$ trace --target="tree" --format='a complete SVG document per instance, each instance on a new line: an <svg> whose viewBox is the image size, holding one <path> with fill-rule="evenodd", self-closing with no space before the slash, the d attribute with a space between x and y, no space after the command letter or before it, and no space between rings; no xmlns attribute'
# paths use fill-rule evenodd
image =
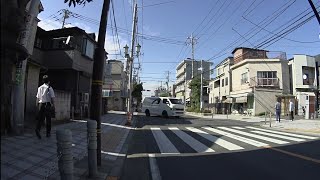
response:
<svg viewBox="0 0 320 180"><path fill-rule="evenodd" d="M137 106L139 106L142 100L142 97L143 85L144 84L140 83L139 84L135 82L133 85L133 87L132 96L137 99Z"/></svg>
<svg viewBox="0 0 320 180"><path fill-rule="evenodd" d="M201 79L199 77L195 77L189 84L189 89L191 89L191 97L190 95L191 108L197 111L200 111L200 95L201 83ZM203 81L203 86L209 85L207 81ZM203 95L207 94L205 93L207 92L203 91Z"/></svg>

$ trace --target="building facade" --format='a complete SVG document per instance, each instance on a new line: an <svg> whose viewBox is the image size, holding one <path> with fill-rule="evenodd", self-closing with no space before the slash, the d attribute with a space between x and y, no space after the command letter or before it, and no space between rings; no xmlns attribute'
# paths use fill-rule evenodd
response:
<svg viewBox="0 0 320 180"><path fill-rule="evenodd" d="M89 100L91 89L91 81L93 65L93 59L94 49L96 45L94 34L88 34L83 30L77 27L68 28L46 31L38 27L34 46L35 48L28 64L28 73L27 92L29 96L27 98L27 104L31 107L27 112L31 122L34 118L34 114L35 106L34 99L37 88L41 83L41 77L45 74L49 75L51 84L55 91L59 92L64 97L57 97L60 101L62 107L61 112L57 111L56 113L58 118L66 119L70 118L70 115L73 109L75 117L89 117Z"/></svg>
<svg viewBox="0 0 320 180"><path fill-rule="evenodd" d="M231 111L234 113L246 113L254 115L258 115L267 112L274 112L274 106L278 98L286 99L286 96L290 98L289 81L289 73L288 62L285 53L281 52L272 52L261 50L246 48L237 48L233 51L234 57L234 65L231 66L232 76L232 82L230 95L226 97L232 99L232 107ZM283 100L283 115L286 108L287 102Z"/></svg>
<svg viewBox="0 0 320 180"><path fill-rule="evenodd" d="M103 100L104 106L103 104L104 111L109 110L116 110L125 111L126 109L127 87L126 74L124 70L124 64L122 61L118 60L108 60L106 64L104 76L103 93Z"/></svg>
<svg viewBox="0 0 320 180"><path fill-rule="evenodd" d="M191 59L187 59L180 62L176 69L176 76L175 89L175 93L176 97L182 99L182 101L188 104L190 101L191 90L188 87L192 79L192 60ZM195 60L193 63L194 64L193 68L193 72L194 78L200 78L201 74L201 70L198 69L201 68L201 61L202 61L203 71L203 81L209 81L210 79L211 70L210 67L212 63L203 60ZM209 103L208 102L208 96L204 96L204 105Z"/></svg>
<svg viewBox="0 0 320 180"><path fill-rule="evenodd" d="M209 105L215 113L221 113L225 114L230 112L230 108L232 103L232 99L231 98L227 98L227 96L230 96L230 92L232 87L232 72L230 68L234 64L233 57L228 57L222 61L217 65L216 65L214 69L216 73L215 77L209 82Z"/></svg>
<svg viewBox="0 0 320 180"><path fill-rule="evenodd" d="M303 108L306 108L310 114L315 113L315 92L317 89L316 82L317 78L316 73L316 61L320 62L316 57L305 55L294 55L292 59L290 59L288 63L289 67L290 79L290 93L296 97L296 113L299 115L303 115Z"/></svg>

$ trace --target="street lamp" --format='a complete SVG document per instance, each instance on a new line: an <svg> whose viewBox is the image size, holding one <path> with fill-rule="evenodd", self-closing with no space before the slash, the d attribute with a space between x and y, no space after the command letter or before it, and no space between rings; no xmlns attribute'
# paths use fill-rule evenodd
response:
<svg viewBox="0 0 320 180"><path fill-rule="evenodd" d="M127 107L127 115L128 117L126 125L131 125L132 112L132 88L133 90L132 80L133 62L134 59L133 50L131 50L131 57L129 54L129 48L127 44L124 48L125 57L127 58L127 73L129 68L130 68L129 74L128 72L128 79L129 79L128 83L129 93L129 97ZM136 46L136 56L138 57L140 53L141 46L138 43Z"/></svg>

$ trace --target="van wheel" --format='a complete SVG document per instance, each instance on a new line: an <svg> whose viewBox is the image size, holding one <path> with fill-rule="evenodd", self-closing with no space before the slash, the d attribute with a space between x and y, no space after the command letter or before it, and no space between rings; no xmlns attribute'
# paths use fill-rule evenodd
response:
<svg viewBox="0 0 320 180"><path fill-rule="evenodd" d="M150 116L150 113L148 109L146 110L145 111L146 116Z"/></svg>
<svg viewBox="0 0 320 180"><path fill-rule="evenodd" d="M162 114L163 117L168 118L168 114L167 111L163 111Z"/></svg>

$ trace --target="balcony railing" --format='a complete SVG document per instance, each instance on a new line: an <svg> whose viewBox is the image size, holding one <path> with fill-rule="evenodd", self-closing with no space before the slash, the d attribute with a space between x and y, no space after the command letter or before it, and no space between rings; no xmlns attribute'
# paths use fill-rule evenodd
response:
<svg viewBox="0 0 320 180"><path fill-rule="evenodd" d="M273 88L277 88L281 87L279 85L279 78L265 78L253 77L251 78L250 79L250 86L253 87L262 87Z"/></svg>

